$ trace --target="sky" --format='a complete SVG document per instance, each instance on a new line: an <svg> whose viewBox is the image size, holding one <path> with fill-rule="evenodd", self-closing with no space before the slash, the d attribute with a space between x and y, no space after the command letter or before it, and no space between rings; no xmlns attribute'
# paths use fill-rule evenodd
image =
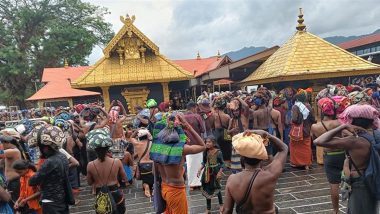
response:
<svg viewBox="0 0 380 214"><path fill-rule="evenodd" d="M106 21L111 23L116 34L121 28L122 24L119 17L127 14L137 16L134 24L160 48L160 52L171 59L186 59L195 58L198 50L202 58L216 55L219 50L222 54L231 51L235 51L244 47L255 46L262 46L271 47L277 45L281 46L296 30L299 8L303 8L305 23L308 31L321 37L358 35L370 33L380 28L380 5L377 0L83 0L109 9L110 14L105 17ZM102 55L102 47L95 47L89 58L90 64L94 64Z"/></svg>

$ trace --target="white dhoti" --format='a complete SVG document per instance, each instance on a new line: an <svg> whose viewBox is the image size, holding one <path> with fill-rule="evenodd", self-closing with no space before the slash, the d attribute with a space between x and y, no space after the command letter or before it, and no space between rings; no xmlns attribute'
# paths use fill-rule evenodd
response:
<svg viewBox="0 0 380 214"><path fill-rule="evenodd" d="M188 186L193 187L200 187L201 185L201 175L198 179L197 174L197 173L201 166L201 164L203 160L203 152L197 153L199 154L186 155L187 173L188 182Z"/></svg>

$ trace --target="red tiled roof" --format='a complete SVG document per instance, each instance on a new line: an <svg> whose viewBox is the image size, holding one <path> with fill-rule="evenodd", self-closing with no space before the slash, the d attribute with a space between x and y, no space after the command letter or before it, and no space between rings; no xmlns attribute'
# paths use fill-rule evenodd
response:
<svg viewBox="0 0 380 214"><path fill-rule="evenodd" d="M44 68L43 74L41 82L47 83L33 95L26 100L29 101L44 100L53 99L66 98L75 97L86 96L90 96L101 95L97 92L75 89L72 88L69 79L73 81L81 76L90 66L82 66L80 67L56 68Z"/></svg>
<svg viewBox="0 0 380 214"><path fill-rule="evenodd" d="M338 46L344 49L348 49L358 47L369 44L377 42L380 42L380 33L376 34L370 35L360 38L345 42L338 44Z"/></svg>
<svg viewBox="0 0 380 214"><path fill-rule="evenodd" d="M214 81L213 84L216 85L226 85L234 83L234 81L227 79L219 79L221 80Z"/></svg>
<svg viewBox="0 0 380 214"><path fill-rule="evenodd" d="M183 68L188 71L196 77L200 76L205 73L212 70L217 68L224 61L224 57L219 57L215 56L213 57L197 59L177 60L173 60L174 62Z"/></svg>
<svg viewBox="0 0 380 214"><path fill-rule="evenodd" d="M70 67L64 68L66 67L54 68L46 68L44 69L41 82L49 82L59 80L64 80L71 79L72 82L81 76L90 66L81 66L79 67Z"/></svg>

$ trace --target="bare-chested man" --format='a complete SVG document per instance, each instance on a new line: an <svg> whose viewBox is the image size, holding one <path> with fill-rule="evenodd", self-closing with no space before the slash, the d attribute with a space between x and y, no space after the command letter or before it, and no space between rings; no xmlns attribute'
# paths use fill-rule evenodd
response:
<svg viewBox="0 0 380 214"><path fill-rule="evenodd" d="M247 130L249 125L249 118L250 110L248 105L246 102L239 98L234 98L228 106L231 109L232 113L232 117L229 124L229 131L232 136L236 134L237 133L241 133L242 131L240 130Z"/></svg>
<svg viewBox="0 0 380 214"><path fill-rule="evenodd" d="M166 165L155 162L156 166L162 180L162 195L166 203L166 213L171 214L188 214L188 207L186 195L186 191L183 174L185 169L183 167L185 156L189 154L196 154L201 152L205 150L205 144L203 140L194 130L187 122L182 115L176 115L176 122L181 124L183 128L193 135L196 141L191 145L184 144L182 155L182 158L179 164L170 164Z"/></svg>
<svg viewBox="0 0 380 214"><path fill-rule="evenodd" d="M138 178L142 180L144 191L145 196L149 198L150 198L154 180L153 173L153 161L149 159L151 158L149 156L152 138L152 137L148 130L146 129L141 129L132 134L130 141L134 146L135 152L137 156L137 165L140 178Z"/></svg>
<svg viewBox="0 0 380 214"><path fill-rule="evenodd" d="M214 120L214 128L215 126L214 135L216 141L220 148L223 155L223 158L227 166L230 167L231 159L232 146L231 142L226 140L225 137L225 133L228 129L230 119L231 119L229 115L225 113L224 114L225 107L226 109L227 101L223 98L218 98L213 102L214 106L214 114L213 112Z"/></svg>
<svg viewBox="0 0 380 214"><path fill-rule="evenodd" d="M237 134L241 133L248 129L249 123L249 118L250 110L248 104L239 98L234 98L229 104L228 106L232 113L228 128L228 134L232 137ZM239 172L242 169L240 159L240 155L235 152L237 151L233 150L232 149L231 162L231 168L233 173Z"/></svg>
<svg viewBox="0 0 380 214"><path fill-rule="evenodd" d="M283 139L282 130L281 116L280 112L268 106L268 101L263 98L259 97L255 98L254 99L255 105L257 108L255 112L254 110L253 117L254 124L253 129L263 130L268 132L273 135ZM268 146L266 147L268 152L269 160L270 161L272 160L273 156L274 153L272 144L269 142ZM279 132L280 136L277 135Z"/></svg>
<svg viewBox="0 0 380 214"><path fill-rule="evenodd" d="M110 137L108 130L104 129L104 132L99 132L95 135L90 137L88 143L90 148L94 149L97 155L97 159L89 163L87 167L87 181L89 185L93 185L96 190L96 194L98 194L102 186L107 185L112 194L116 204L118 213L125 213L126 210L124 201L125 201L123 193L119 189L119 184L118 177L121 177L122 183L127 181L126 175L124 171L122 163L119 159L115 159L108 156L109 149L112 145L112 140Z"/></svg>
<svg viewBox="0 0 380 214"><path fill-rule="evenodd" d="M20 150L20 146L18 142L20 139L20 135L16 130L12 129L5 129L1 131L1 133L0 140L3 145L4 152L5 168L5 173L4 173L8 183L8 187L7 188L9 192L10 190L11 196L13 201L17 201L20 191L20 187L19 174L12 168L12 164L17 160L23 159L22 158L22 154ZM13 207L13 203L12 206L10 207Z"/></svg>
<svg viewBox="0 0 380 214"><path fill-rule="evenodd" d="M264 145L259 145L260 142L246 142L242 141L237 143L244 143L238 147L234 144L236 150L241 154L244 167L244 171L229 177L226 186L224 213L229 214L233 213L234 204L237 204L237 213L252 214L256 213L265 214L272 214L276 213L274 202L274 192L277 181L281 174L287 157L288 147L279 139L262 130L258 130L254 131L248 131L243 135L249 135L252 133L260 135L264 138L268 137L278 152L275 156L270 164L261 168L261 162L265 157L259 158L260 154L265 154L265 150ZM247 194L247 198L243 197Z"/></svg>
<svg viewBox="0 0 380 214"><path fill-rule="evenodd" d="M335 149L324 148L323 150L324 156L323 157L325 171L327 178L330 184L330 193L334 211L335 214L339 213L339 188L341 181L341 175L345 158L345 151L341 149ZM314 140L323 134L337 127L342 124L335 118L336 112L334 101L330 98L323 98L318 101L318 105L322 113L321 117L321 121L317 123L312 125L311 130L311 135Z"/></svg>
<svg viewBox="0 0 380 214"><path fill-rule="evenodd" d="M341 116L342 122L346 125L342 125L323 134L313 142L314 144L335 150L345 150L348 152L349 156L347 163L350 162L348 173L344 173L346 178L350 178L351 184L351 191L349 195L348 208L348 214L365 213L376 213L377 200L371 193L369 190L372 187L367 187L367 185L363 178L363 174L367 167L370 154L371 141L376 141L380 135L379 131L377 130L379 122L378 113L376 109L368 105L354 105L347 108ZM346 130L352 133L352 135L340 138L335 136L342 136L342 132Z"/></svg>

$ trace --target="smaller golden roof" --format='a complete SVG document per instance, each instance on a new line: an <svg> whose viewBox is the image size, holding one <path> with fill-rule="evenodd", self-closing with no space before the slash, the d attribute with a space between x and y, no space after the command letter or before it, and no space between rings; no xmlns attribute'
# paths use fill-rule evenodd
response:
<svg viewBox="0 0 380 214"><path fill-rule="evenodd" d="M193 78L193 75L159 53L159 48L140 31L133 25L135 18L134 16L130 17L127 14L127 18L121 17L121 21L125 24L122 28L109 43L103 51L105 56L99 60L80 77L72 83L72 87L79 88L122 85L148 83L163 82L186 80Z"/></svg>
<svg viewBox="0 0 380 214"><path fill-rule="evenodd" d="M252 74L242 81L245 85L252 84L262 84L287 81L305 80L340 77L380 73L380 66L363 59L344 50L306 31L306 27L303 23L303 16L301 11L298 22L297 31L288 41L271 56L255 71Z"/></svg>

